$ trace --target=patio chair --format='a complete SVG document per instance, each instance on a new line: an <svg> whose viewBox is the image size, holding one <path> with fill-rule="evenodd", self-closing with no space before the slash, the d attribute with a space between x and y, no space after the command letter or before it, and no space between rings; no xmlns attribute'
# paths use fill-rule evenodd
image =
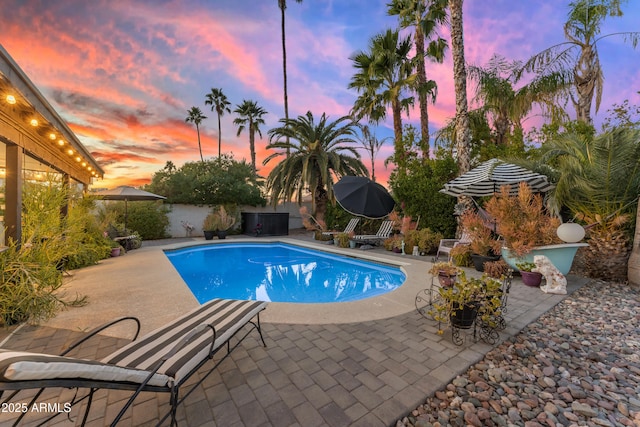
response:
<svg viewBox="0 0 640 427"><path fill-rule="evenodd" d="M354 232L355 229L360 219L356 217L353 217L349 222L345 228L343 232L344 233L349 233ZM324 236L333 236L341 232L333 231L326 231L321 233Z"/></svg>
<svg viewBox="0 0 640 427"><path fill-rule="evenodd" d="M381 223L381 225L379 229L375 235L357 235L353 236L351 240L355 241L358 243L377 244L386 239L390 237L393 227L393 221L389 220L386 220Z"/></svg>
<svg viewBox="0 0 640 427"><path fill-rule="evenodd" d="M451 238L442 239L440 240L438 248L434 261L438 261L441 253L447 254L448 260L449 262L451 259L451 250L455 247L459 245L467 245L471 243L471 239L469 235L464 231L459 239Z"/></svg>
<svg viewBox="0 0 640 427"><path fill-rule="evenodd" d="M116 425L139 394L146 391L170 393L170 409L156 425L161 424L171 416L171 426L176 425L176 409L194 389L208 377L254 329L258 331L262 344L266 347L260 326L259 313L266 308L267 302L214 299L160 328L155 330L136 340L141 324L135 317L122 317L97 328L72 345L59 356L0 349L0 398L5 391L13 391L1 404L9 403L21 390L40 389L27 407L31 407L45 389L54 387L88 389L87 394L71 402L72 406L86 399L87 403L82 425L86 422L94 394L99 388L134 391L110 425ZM134 341L101 360L89 360L66 356L69 352L108 327L127 320L134 321L137 325ZM206 373L199 373L197 382L190 381L189 388L184 395L180 395L180 387L221 349L227 350ZM27 413L22 413L14 425L18 424ZM238 340L232 345L232 337Z"/></svg>

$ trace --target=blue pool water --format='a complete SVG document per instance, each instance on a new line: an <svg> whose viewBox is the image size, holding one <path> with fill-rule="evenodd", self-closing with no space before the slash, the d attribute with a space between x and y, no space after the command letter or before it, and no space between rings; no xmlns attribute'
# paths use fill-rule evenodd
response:
<svg viewBox="0 0 640 427"><path fill-rule="evenodd" d="M398 268L280 243L225 243L164 251L167 256L200 303L216 298L243 299L279 302L310 303L323 303L353 301L380 295L394 290L405 281L405 276Z"/></svg>

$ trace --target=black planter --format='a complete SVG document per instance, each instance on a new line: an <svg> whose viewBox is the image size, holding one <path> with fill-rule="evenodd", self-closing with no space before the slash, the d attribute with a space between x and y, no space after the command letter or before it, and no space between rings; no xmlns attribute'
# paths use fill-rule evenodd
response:
<svg viewBox="0 0 640 427"><path fill-rule="evenodd" d="M484 271L484 264L485 262L489 262L496 261L500 259L500 255L494 256L484 256L476 254L471 254L471 258L474 266L477 271L482 272Z"/></svg>
<svg viewBox="0 0 640 427"><path fill-rule="evenodd" d="M206 240L212 240L216 232L214 231L209 230L205 230L204 232L204 236Z"/></svg>
<svg viewBox="0 0 640 427"><path fill-rule="evenodd" d="M466 304L461 307L457 304L454 303L452 312L450 318L451 325L457 328L462 329L467 329L471 328L478 314L479 304Z"/></svg>
<svg viewBox="0 0 640 427"><path fill-rule="evenodd" d="M226 239L227 233L227 231L225 230L219 230L218 232L217 230L217 235L218 239Z"/></svg>

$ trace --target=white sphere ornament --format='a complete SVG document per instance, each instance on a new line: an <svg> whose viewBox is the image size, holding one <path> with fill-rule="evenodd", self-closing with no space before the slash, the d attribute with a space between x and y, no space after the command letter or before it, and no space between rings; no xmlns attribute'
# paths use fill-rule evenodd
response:
<svg viewBox="0 0 640 427"><path fill-rule="evenodd" d="M585 234L585 229L579 224L570 222L568 223L564 223L559 226L557 230L557 236L563 241L569 243L574 243L578 242L584 238Z"/></svg>

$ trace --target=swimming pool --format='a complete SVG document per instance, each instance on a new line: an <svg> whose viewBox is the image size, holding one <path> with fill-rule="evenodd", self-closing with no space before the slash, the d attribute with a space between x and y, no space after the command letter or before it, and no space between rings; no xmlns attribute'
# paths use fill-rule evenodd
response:
<svg viewBox="0 0 640 427"><path fill-rule="evenodd" d="M399 268L282 243L226 243L191 247L165 251L167 257L200 303L216 298L245 299L278 302L311 303L324 303L353 301L380 295L391 291L402 285L406 278Z"/></svg>

